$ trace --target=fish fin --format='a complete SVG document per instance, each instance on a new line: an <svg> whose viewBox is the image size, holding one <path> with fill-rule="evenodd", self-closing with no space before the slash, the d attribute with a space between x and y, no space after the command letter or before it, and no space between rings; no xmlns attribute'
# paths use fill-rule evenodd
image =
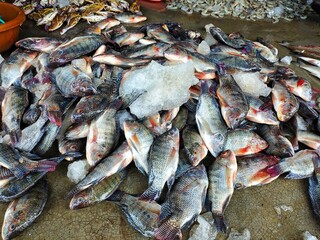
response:
<svg viewBox="0 0 320 240"><path fill-rule="evenodd" d="M178 239L182 239L182 234L179 225L176 220L170 219L168 219L168 220L161 224L160 227L155 229L155 240L174 240L178 238Z"/></svg>
<svg viewBox="0 0 320 240"><path fill-rule="evenodd" d="M139 200L145 200L145 201L149 200L149 201L153 200L155 201L159 199L161 192L162 191L157 189L151 185L148 189L145 190L139 198Z"/></svg>
<svg viewBox="0 0 320 240"><path fill-rule="evenodd" d="M168 202L164 202L166 203L162 204L160 213L159 218L159 222L163 222L166 219L172 215L171 206L172 205Z"/></svg>
<svg viewBox="0 0 320 240"><path fill-rule="evenodd" d="M120 190L116 190L113 194L106 199L108 201L116 202L120 202L123 197L126 193Z"/></svg>
<svg viewBox="0 0 320 240"><path fill-rule="evenodd" d="M221 232L226 233L228 227L227 226L226 222L225 222L223 214L219 213L218 214L216 213L211 214L213 215L214 223L216 227L218 232Z"/></svg>
<svg viewBox="0 0 320 240"><path fill-rule="evenodd" d="M311 175L306 175L298 174L290 172L290 173L285 176L285 179L302 179L307 178L313 176Z"/></svg>
<svg viewBox="0 0 320 240"><path fill-rule="evenodd" d="M43 160L39 161L33 161L29 159L22 157L22 161L26 164L24 164L30 172L50 172L54 171L58 163L54 161Z"/></svg>
<svg viewBox="0 0 320 240"><path fill-rule="evenodd" d="M49 121L54 124L58 126L61 126L62 124L62 113L59 111L48 111L47 113Z"/></svg>
<svg viewBox="0 0 320 240"><path fill-rule="evenodd" d="M283 171L281 168L280 164L277 164L273 166L267 168L267 173L269 173L272 178L280 175L284 172Z"/></svg>
<svg viewBox="0 0 320 240"><path fill-rule="evenodd" d="M175 175L173 175L175 174L171 175L169 179L167 181L168 191L169 193L174 183L175 179Z"/></svg>
<svg viewBox="0 0 320 240"><path fill-rule="evenodd" d="M259 110L263 111L267 110L271 110L273 106L273 103L270 101L263 103L259 108Z"/></svg>

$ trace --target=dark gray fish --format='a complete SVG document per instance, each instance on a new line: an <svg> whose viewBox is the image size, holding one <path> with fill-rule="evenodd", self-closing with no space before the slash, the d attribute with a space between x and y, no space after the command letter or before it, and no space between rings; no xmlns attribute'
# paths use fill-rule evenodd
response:
<svg viewBox="0 0 320 240"><path fill-rule="evenodd" d="M16 42L15 45L18 47L26 49L33 51L40 52L50 53L63 43L64 42L60 39L57 39L49 37L32 37L28 38L25 38Z"/></svg>
<svg viewBox="0 0 320 240"><path fill-rule="evenodd" d="M87 54L97 49L103 44L105 43L105 40L103 36L97 35L87 35L85 36L79 36L72 39L63 43L50 53L49 58L50 67L51 66L60 66L86 54Z"/></svg>
<svg viewBox="0 0 320 240"><path fill-rule="evenodd" d="M48 195L48 186L46 180L42 180L29 190L27 193L11 202L7 209L5 213L4 219L2 227L2 237L4 240L8 240L13 238L20 232L33 223L36 219L42 212L47 201Z"/></svg>
<svg viewBox="0 0 320 240"><path fill-rule="evenodd" d="M224 32L219 28L214 26L211 24L212 25L207 27L210 29L208 29L212 36L218 41L224 44L236 49L240 49L244 48L247 44L242 38L231 38Z"/></svg>
<svg viewBox="0 0 320 240"><path fill-rule="evenodd" d="M201 212L205 201L208 185L208 180L207 173L204 166L202 164L189 170L183 175L177 179L172 189L169 193L166 200L161 207L160 220L161 222L158 228L155 229L155 239L160 240L173 240L177 238L182 239L181 229L189 227L194 222Z"/></svg>
<svg viewBox="0 0 320 240"><path fill-rule="evenodd" d="M25 124L29 125L35 123L40 116L41 114L41 109L37 106L34 104L33 104L29 106L29 107L24 113L22 118L22 122Z"/></svg>

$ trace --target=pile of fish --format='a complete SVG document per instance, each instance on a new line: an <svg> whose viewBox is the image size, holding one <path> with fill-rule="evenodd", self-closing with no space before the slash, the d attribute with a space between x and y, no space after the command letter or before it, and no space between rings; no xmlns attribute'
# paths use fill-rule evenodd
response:
<svg viewBox="0 0 320 240"><path fill-rule="evenodd" d="M310 12L311 8L305 1L300 0L296 1L292 1L282 0L278 1L272 0L273 1L253 0L248 1L246 0L240 0L216 1L218 0L210 1L202 0L198 1L186 0L174 0L168 1L167 9L180 9L186 13L191 14L194 12L200 13L204 16L211 16L217 18L221 18L225 16L230 16L237 17L241 19L256 21L257 20L267 19L271 20L275 23L282 19L289 21L293 20L295 18L306 19L309 12Z"/></svg>
<svg viewBox="0 0 320 240"><path fill-rule="evenodd" d="M71 198L70 209L79 209L107 200L117 204L133 227L145 236L165 240L182 238L181 229L189 229L202 211L211 211L217 229L225 233L228 227L224 219L224 213L232 197L234 190L263 185L271 182L284 173L288 179L310 178L310 192L315 211L319 215L320 185L313 176L318 176L320 140L319 93L312 88L308 80L297 76L294 71L278 64L278 50L262 39L251 41L236 33L227 34L214 25L206 25L207 35L204 41L199 33L184 29L177 23L149 24L128 32L115 18L108 18L90 27L73 39L67 40L48 38L25 38L16 43L17 48L2 65L0 71L1 86L3 90L2 113L3 137L1 155L9 153L14 157L1 159L1 178L4 182L0 192L0 200L12 201L6 214L2 231L3 238L8 239L31 223L41 212L46 198L46 184L41 182L29 191L23 186L38 181L60 161L67 156L69 161L83 151L87 161L91 168L88 174L68 192L67 197ZM186 101L169 109L164 109L160 93L139 106L141 110L156 107L156 113L138 118L139 113L131 114L132 106L153 89L141 88L178 73L174 70L164 76L167 67L174 69L186 66L185 75L181 74L167 84L182 84L190 71L196 80L189 89ZM136 197L118 189L132 168L137 168L148 181L148 187ZM53 159L35 160L46 154L56 141L62 156ZM144 80L143 75L158 65L162 70ZM160 84L158 91L166 88ZM36 213L26 214L31 209ZM175 95L182 95L181 89ZM14 215L10 211L18 211Z"/></svg>
<svg viewBox="0 0 320 240"><path fill-rule="evenodd" d="M314 76L320 79L320 46L310 45L292 45L287 42L282 42L280 44L288 48L295 53L298 54L298 59L303 61L299 61L299 66L307 71Z"/></svg>
<svg viewBox="0 0 320 240"><path fill-rule="evenodd" d="M45 31L55 31L62 27L65 22L66 24L59 33L62 35L77 25L80 21L82 19L90 23L95 23L112 16L120 20L124 19L131 23L130 16L133 14L141 14L140 7L135 0L131 5L125 0L108 0L98 1L86 0L76 1L72 0L68 1L57 0L39 0L35 1L27 0L16 0L13 4L19 7L21 7L29 19L34 20L38 26L45 25Z"/></svg>

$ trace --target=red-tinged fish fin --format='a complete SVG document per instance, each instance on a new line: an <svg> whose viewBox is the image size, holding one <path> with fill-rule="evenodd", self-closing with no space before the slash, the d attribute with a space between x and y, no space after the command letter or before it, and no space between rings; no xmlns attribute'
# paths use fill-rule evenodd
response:
<svg viewBox="0 0 320 240"><path fill-rule="evenodd" d="M270 177L270 173L267 172L267 168L266 168L264 169L263 169L259 171L254 175L251 177L251 181L252 180L255 182L261 182Z"/></svg>
<svg viewBox="0 0 320 240"><path fill-rule="evenodd" d="M32 161L28 159L26 163L26 167L27 167L29 171L36 172L50 172L55 171L55 169L58 164L57 162L53 161L46 160L38 161Z"/></svg>
<svg viewBox="0 0 320 240"><path fill-rule="evenodd" d="M297 87L304 85L305 81L304 79L300 78L297 82Z"/></svg>
<svg viewBox="0 0 320 240"><path fill-rule="evenodd" d="M223 214L219 213L220 214L215 213L211 214L213 215L214 223L216 227L218 232L226 233L228 227L227 226L226 222L225 222Z"/></svg>
<svg viewBox="0 0 320 240"><path fill-rule="evenodd" d="M178 239L181 240L182 238L182 234L179 225L176 220L170 219L166 220L168 221L163 222L160 226L160 227L155 229L155 240L174 240Z"/></svg>
<svg viewBox="0 0 320 240"><path fill-rule="evenodd" d="M246 155L248 151L251 147L252 146L246 146L246 147L238 149L239 150L235 152L239 153L237 155L239 154L244 155Z"/></svg>
<svg viewBox="0 0 320 240"><path fill-rule="evenodd" d="M283 173L279 164L276 164L276 165L269 167L268 167L266 171L268 172L266 173L269 173L271 178L279 176Z"/></svg>
<svg viewBox="0 0 320 240"><path fill-rule="evenodd" d="M272 109L273 105L274 104L270 101L268 102L267 102L263 104L259 107L259 110L263 111Z"/></svg>
<svg viewBox="0 0 320 240"><path fill-rule="evenodd" d="M50 122L58 126L61 126L62 124L62 113L59 111L48 111L48 118Z"/></svg>
<svg viewBox="0 0 320 240"><path fill-rule="evenodd" d="M147 200L151 201L153 200L155 201L159 199L161 192L162 191L155 188L152 186L151 186L146 190L145 190L139 198L139 200L143 200L147 201Z"/></svg>

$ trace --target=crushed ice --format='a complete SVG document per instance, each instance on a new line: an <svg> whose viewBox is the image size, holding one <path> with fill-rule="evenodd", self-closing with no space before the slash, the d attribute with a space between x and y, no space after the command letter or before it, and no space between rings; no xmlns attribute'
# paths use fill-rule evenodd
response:
<svg viewBox="0 0 320 240"><path fill-rule="evenodd" d="M80 182L87 174L89 170L90 167L86 160L78 160L68 165L68 169L67 176L71 182L76 183Z"/></svg>
<svg viewBox="0 0 320 240"><path fill-rule="evenodd" d="M232 228L231 227L231 232L230 232L228 237L227 240L250 240L250 231L248 229L244 229L242 233L237 231L236 229Z"/></svg>
<svg viewBox="0 0 320 240"><path fill-rule="evenodd" d="M214 224L214 221L212 217L212 213L210 212L208 212L198 216L197 220L198 224L194 224L190 231L188 240L199 240L197 239L206 240L211 240L216 238L217 234L217 230Z"/></svg>

